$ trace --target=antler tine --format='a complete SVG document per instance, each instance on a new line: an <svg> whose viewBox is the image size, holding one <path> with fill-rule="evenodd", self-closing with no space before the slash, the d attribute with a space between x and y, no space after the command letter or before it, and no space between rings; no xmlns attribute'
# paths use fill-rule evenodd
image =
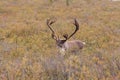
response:
<svg viewBox="0 0 120 80"><path fill-rule="evenodd" d="M50 21L52 20L51 19L47 19L47 24L50 29L52 32L53 33L54 33L53 29L50 27L54 22L55 24L55 20Z"/></svg>
<svg viewBox="0 0 120 80"><path fill-rule="evenodd" d="M76 26L76 30L79 30L79 24L76 19L74 19L74 23L72 23Z"/></svg>
<svg viewBox="0 0 120 80"><path fill-rule="evenodd" d="M47 19L47 24L50 30L52 31L52 35L51 35L53 39L57 40L57 38L54 31L51 27L52 24L55 23L56 20Z"/></svg>
<svg viewBox="0 0 120 80"><path fill-rule="evenodd" d="M74 19L74 23L72 24L74 24L76 28L74 32L68 37L67 37L66 41L67 40L73 36L79 29L79 24L76 19Z"/></svg>

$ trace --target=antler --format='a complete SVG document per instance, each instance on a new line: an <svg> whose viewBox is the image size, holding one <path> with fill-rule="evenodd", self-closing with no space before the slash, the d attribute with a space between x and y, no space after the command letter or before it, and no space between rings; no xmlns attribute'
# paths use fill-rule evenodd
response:
<svg viewBox="0 0 120 80"><path fill-rule="evenodd" d="M79 24L76 19L74 19L74 23L72 24L74 24L76 28L74 32L68 37L68 35L66 34L62 36L67 40L73 36L79 29Z"/></svg>
<svg viewBox="0 0 120 80"><path fill-rule="evenodd" d="M56 36L54 31L51 27L52 24L55 23L55 20L47 19L47 24L49 28L52 32L52 38L56 40L57 40L57 36Z"/></svg>

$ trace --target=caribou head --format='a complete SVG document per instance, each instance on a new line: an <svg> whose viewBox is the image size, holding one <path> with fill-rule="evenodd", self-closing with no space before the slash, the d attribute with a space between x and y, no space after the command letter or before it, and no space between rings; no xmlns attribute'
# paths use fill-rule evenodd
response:
<svg viewBox="0 0 120 80"><path fill-rule="evenodd" d="M69 34L71 35L65 34L63 35L64 39L60 39L55 33L51 26L52 24L56 22L56 20L48 19L47 21L47 25L52 32L52 34L51 35L54 40L55 40L58 47L65 51L66 50L68 50L74 47L76 47L80 49L82 49L84 46L85 42L79 41L81 40L76 40L68 41L79 29L79 24L77 20L75 19L74 18L74 23L73 23L75 27L75 31L74 29L73 33Z"/></svg>

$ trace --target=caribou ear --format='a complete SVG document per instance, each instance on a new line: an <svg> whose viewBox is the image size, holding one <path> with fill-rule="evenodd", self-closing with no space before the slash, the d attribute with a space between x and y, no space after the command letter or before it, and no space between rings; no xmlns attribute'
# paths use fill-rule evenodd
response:
<svg viewBox="0 0 120 80"><path fill-rule="evenodd" d="M67 41L68 37L68 34L64 34L63 36Z"/></svg>

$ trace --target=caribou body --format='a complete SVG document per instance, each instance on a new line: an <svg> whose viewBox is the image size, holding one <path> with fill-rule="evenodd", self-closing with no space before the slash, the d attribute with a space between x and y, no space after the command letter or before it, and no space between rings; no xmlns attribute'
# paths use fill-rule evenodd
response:
<svg viewBox="0 0 120 80"><path fill-rule="evenodd" d="M67 35L69 34L65 34L63 35L64 39L59 39L59 37L57 37L54 31L51 27L52 24L55 23L56 20L54 20L48 19L47 21L47 25L52 32L52 37L56 42L57 47L61 49L59 50L64 52L65 51L74 50L78 50L79 49L80 50L81 48L82 50L85 44L86 43L79 40L75 40L69 41L67 40L70 39L79 29L79 25L76 19L74 19L74 23L73 24L75 25L75 29L73 33L69 36Z"/></svg>

